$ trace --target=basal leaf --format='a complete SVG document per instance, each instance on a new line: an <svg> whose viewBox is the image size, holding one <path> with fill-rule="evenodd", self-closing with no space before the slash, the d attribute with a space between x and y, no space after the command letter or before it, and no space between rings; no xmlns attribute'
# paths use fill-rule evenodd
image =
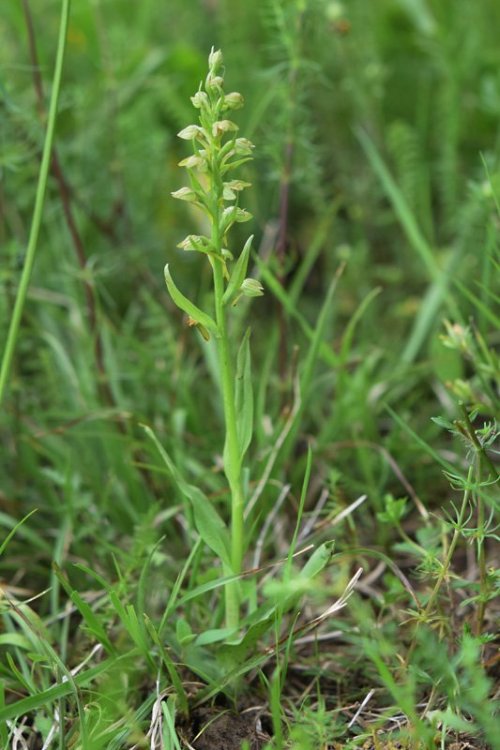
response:
<svg viewBox="0 0 500 750"><path fill-rule="evenodd" d="M275 616L272 614L265 619L259 621L249 627L244 636L240 641L234 643L224 644L217 649L216 656L218 661L227 668L234 668L243 663L249 653L254 653L258 650L258 646L262 644L264 635L272 628L275 622Z"/></svg>
<svg viewBox="0 0 500 750"><path fill-rule="evenodd" d="M192 506L196 527L203 540L217 555L223 563L230 566L230 547L228 530L224 522L215 509L213 505L199 488L186 482L176 467L174 463L149 426L143 425L144 429L155 445L168 470L179 490L190 502Z"/></svg>
<svg viewBox="0 0 500 750"><path fill-rule="evenodd" d="M233 628L219 628L207 630L202 633L196 638L195 645L200 646L205 646L225 641L236 632Z"/></svg>
<svg viewBox="0 0 500 750"><path fill-rule="evenodd" d="M213 505L198 488L190 487L190 498L193 508L195 523L198 531L203 540L229 568L230 565L230 550L228 531L224 522L215 509Z"/></svg>

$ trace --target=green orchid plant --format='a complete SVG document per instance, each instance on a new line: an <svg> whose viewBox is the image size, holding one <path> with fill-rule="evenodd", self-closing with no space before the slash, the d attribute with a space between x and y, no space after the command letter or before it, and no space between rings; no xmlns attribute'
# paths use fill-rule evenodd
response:
<svg viewBox="0 0 500 750"><path fill-rule="evenodd" d="M220 517L194 503L195 518L201 537L222 559L225 574L231 579L225 587L226 621L227 628L237 628L240 623L240 591L237 577L241 573L244 550L244 511L245 499L242 473L244 457L251 441L253 426L253 405L250 366L249 333L245 334L236 354L228 328L228 314L241 296L256 297L264 294L259 280L246 277L253 236L249 237L237 259L228 247L228 235L234 224L249 221L252 215L239 205L240 193L251 184L232 177L233 172L252 158L253 145L248 139L237 136L238 127L228 116L230 112L243 107L243 97L238 92L224 93L222 52L212 49L208 59L209 70L205 80L191 100L199 115L199 124L188 125L177 136L192 143L193 153L179 163L187 170L190 184L172 193L174 198L192 203L204 213L209 221L210 235L189 235L179 245L184 251L204 253L211 267L213 276L213 309L207 312L183 295L174 283L168 264L165 268L165 281L173 301L188 317L188 324L196 328L207 341L212 335L217 345L220 373L220 385L225 421L224 469L231 495L231 527L227 547L221 540L223 536Z"/></svg>

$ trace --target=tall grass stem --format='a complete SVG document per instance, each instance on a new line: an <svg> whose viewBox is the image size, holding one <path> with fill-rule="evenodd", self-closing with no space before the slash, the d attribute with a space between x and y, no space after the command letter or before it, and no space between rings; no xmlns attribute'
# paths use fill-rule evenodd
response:
<svg viewBox="0 0 500 750"><path fill-rule="evenodd" d="M22 316L35 258L42 218L51 160L64 61L71 0L62 0L59 32L48 119L36 194L33 214L25 260L11 318L1 364L0 375L0 407L3 402L18 336Z"/></svg>

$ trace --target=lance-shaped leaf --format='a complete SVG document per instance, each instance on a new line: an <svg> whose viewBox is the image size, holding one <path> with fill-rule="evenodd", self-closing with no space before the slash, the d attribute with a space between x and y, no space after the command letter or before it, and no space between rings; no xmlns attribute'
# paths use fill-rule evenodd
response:
<svg viewBox="0 0 500 750"><path fill-rule="evenodd" d="M179 472L171 458L159 441L152 429L146 425L142 425L146 433L154 443L166 467L179 490L190 502L192 506L196 527L202 539L215 553L226 566L230 567L230 545L227 527L213 505L199 488L188 483Z"/></svg>
<svg viewBox="0 0 500 750"><path fill-rule="evenodd" d="M182 294L175 284L170 273L168 263L164 270L166 285L174 303L194 321L209 331L216 336L218 335L218 329L216 323L208 314L204 312Z"/></svg>
<svg viewBox="0 0 500 750"><path fill-rule="evenodd" d="M249 339L250 339L250 329L247 329L237 355L237 361L235 390L236 410L237 426L241 457L243 459L251 441L253 432L253 395L251 373L251 363Z"/></svg>
<svg viewBox="0 0 500 750"><path fill-rule="evenodd" d="M242 251L231 273L229 282L223 297L223 304L226 305L231 301L238 292L245 278L248 265L253 235L251 235L246 242Z"/></svg>
<svg viewBox="0 0 500 750"><path fill-rule="evenodd" d="M308 579L312 579L322 571L330 561L332 557L334 549L334 541L329 541L316 548L311 556L302 569L300 575Z"/></svg>

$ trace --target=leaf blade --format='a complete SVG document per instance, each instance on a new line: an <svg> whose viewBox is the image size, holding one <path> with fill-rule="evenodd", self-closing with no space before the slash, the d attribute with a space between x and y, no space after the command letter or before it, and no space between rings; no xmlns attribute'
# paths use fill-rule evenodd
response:
<svg viewBox="0 0 500 750"><path fill-rule="evenodd" d="M229 303L240 288L246 275L250 254L253 235L251 235L247 240L241 253L236 262L231 274L230 280L223 296L223 304L226 305Z"/></svg>
<svg viewBox="0 0 500 750"><path fill-rule="evenodd" d="M196 527L204 542L213 550L225 565L230 566L230 547L228 530L226 525L218 513L203 492L197 487L186 482L176 467L169 455L159 441L152 429L146 425L142 425L143 429L153 442L179 490L191 502Z"/></svg>
<svg viewBox="0 0 500 750"><path fill-rule="evenodd" d="M237 357L235 392L236 409L238 436L240 447L240 456L242 461L247 451L251 441L253 433L253 410L254 412L251 366L250 341L250 329L247 329L239 349Z"/></svg>
<svg viewBox="0 0 500 750"><path fill-rule="evenodd" d="M169 268L169 264L166 264L164 271L166 285L172 299L176 306L192 318L196 322L211 332L214 336L218 336L219 333L217 325L211 316L210 316L199 308L184 295L178 288L172 278Z"/></svg>

